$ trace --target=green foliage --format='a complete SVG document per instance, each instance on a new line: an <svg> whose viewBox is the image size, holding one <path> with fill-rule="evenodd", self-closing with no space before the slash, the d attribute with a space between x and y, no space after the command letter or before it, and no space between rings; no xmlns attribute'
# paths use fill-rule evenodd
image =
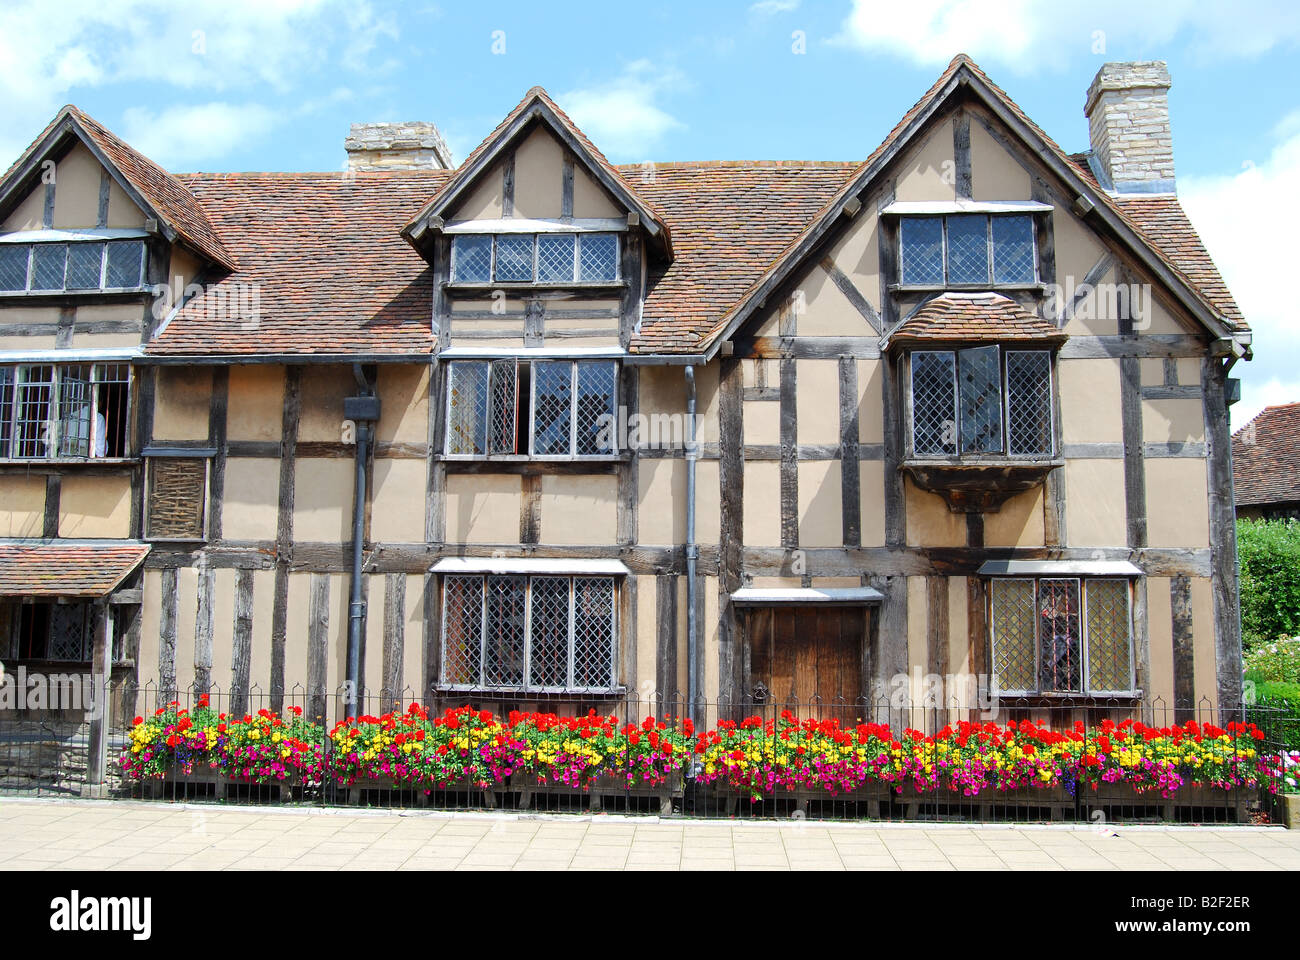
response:
<svg viewBox="0 0 1300 960"><path fill-rule="evenodd" d="M1249 650L1280 637L1293 637L1300 633L1300 522L1239 520L1237 528L1241 578L1241 610L1244 647ZM1300 679L1293 674L1283 679Z"/></svg>
<svg viewBox="0 0 1300 960"><path fill-rule="evenodd" d="M1300 683L1255 679L1248 670L1246 680L1254 682L1254 708L1248 710L1246 719L1257 724L1265 733L1267 740L1288 750L1300 750Z"/></svg>
<svg viewBox="0 0 1300 960"><path fill-rule="evenodd" d="M1300 683L1300 637L1283 637L1276 640L1261 643L1248 650L1244 655L1243 665L1245 678L1258 684L1265 683L1279 684L1288 686Z"/></svg>

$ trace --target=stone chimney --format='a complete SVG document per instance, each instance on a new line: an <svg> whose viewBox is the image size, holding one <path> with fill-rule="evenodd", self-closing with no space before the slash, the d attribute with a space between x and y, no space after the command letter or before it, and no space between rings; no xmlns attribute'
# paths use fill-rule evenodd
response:
<svg viewBox="0 0 1300 960"><path fill-rule="evenodd" d="M1090 160L1094 172L1105 186L1119 193L1173 193L1175 189L1174 165L1167 96L1171 83L1166 63L1162 61L1109 62L1102 66L1088 89L1084 113L1088 119L1092 152Z"/></svg>
<svg viewBox="0 0 1300 960"><path fill-rule="evenodd" d="M424 170L451 169L454 165L450 150L436 126L430 122L413 121L390 123L359 123L351 125L350 133L345 142L349 171Z"/></svg>

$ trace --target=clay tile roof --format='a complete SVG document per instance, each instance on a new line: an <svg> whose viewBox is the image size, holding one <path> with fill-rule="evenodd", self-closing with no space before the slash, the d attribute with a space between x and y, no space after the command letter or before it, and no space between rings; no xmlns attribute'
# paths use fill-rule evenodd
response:
<svg viewBox="0 0 1300 960"><path fill-rule="evenodd" d="M55 123L65 115L72 116L91 140L161 219L177 233L194 251L227 269L235 269L236 263L195 196L175 177L138 152L77 107L68 104L60 113Z"/></svg>
<svg viewBox="0 0 1300 960"><path fill-rule="evenodd" d="M446 171L409 172L197 174L180 176L228 239L241 268L236 273L209 279L202 294L188 301L147 348L151 355L362 354L404 356L431 352L432 269L397 233L404 222L446 179Z"/></svg>
<svg viewBox="0 0 1300 960"><path fill-rule="evenodd" d="M1030 313L1016 301L992 292L967 293L947 292L930 300L897 327L888 337L889 343L946 342L1033 342L1044 344L1064 341L1065 336L1054 324Z"/></svg>
<svg viewBox="0 0 1300 960"><path fill-rule="evenodd" d="M1268 407L1234 435L1232 440L1235 498L1238 505L1270 504L1300 502L1300 402Z"/></svg>
<svg viewBox="0 0 1300 960"><path fill-rule="evenodd" d="M669 221L650 199L614 166L541 86L533 86L519 103L469 155L437 192L416 212L406 226L410 227L425 211L434 207L447 194L463 186L469 171L484 152L530 107L537 102L545 104L564 128L588 153L592 161L617 182L653 216L666 232L670 231Z"/></svg>
<svg viewBox="0 0 1300 960"><path fill-rule="evenodd" d="M830 162L692 162L623 167L624 173L637 181L638 191L658 204L674 227L674 259L670 264L652 263L648 276L642 323L630 346L634 352L691 352L699 348L702 336L730 309L817 210L835 193L855 164Z"/></svg>
<svg viewBox="0 0 1300 960"><path fill-rule="evenodd" d="M114 590L144 559L150 549L149 545L130 543L77 544L9 544L0 544L0 596L47 596L104 597Z"/></svg>

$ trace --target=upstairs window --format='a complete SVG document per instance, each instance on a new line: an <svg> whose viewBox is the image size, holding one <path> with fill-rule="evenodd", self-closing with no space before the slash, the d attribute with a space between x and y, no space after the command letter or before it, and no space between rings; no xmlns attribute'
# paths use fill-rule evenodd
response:
<svg viewBox="0 0 1300 960"><path fill-rule="evenodd" d="M504 360L450 361L448 367L446 455L459 457L530 456L555 460L617 455L615 423L618 368L616 361Z"/></svg>
<svg viewBox="0 0 1300 960"><path fill-rule="evenodd" d="M145 246L143 240L129 239L99 242L45 243L28 244L0 243L0 293L22 293L137 290L143 288L145 272Z"/></svg>
<svg viewBox="0 0 1300 960"><path fill-rule="evenodd" d="M958 214L942 216L906 216L900 220L901 264L901 281L904 285L925 286L968 286L1027 285L1037 281L1035 240L1032 216L1026 215Z"/></svg>
<svg viewBox="0 0 1300 960"><path fill-rule="evenodd" d="M560 234L517 234L483 235L460 234L453 237L451 268L452 281L456 283L479 284L588 284L611 283L618 281L619 246L617 234L605 233Z"/></svg>
<svg viewBox="0 0 1300 960"><path fill-rule="evenodd" d="M615 577L601 576L448 575L443 584L442 687L460 689L504 689L549 692L610 692L616 688L617 630Z"/></svg>
<svg viewBox="0 0 1300 960"><path fill-rule="evenodd" d="M130 367L125 364L35 364L0 367L0 459L95 459L128 457Z"/></svg>
<svg viewBox="0 0 1300 960"><path fill-rule="evenodd" d="M1005 693L1130 693L1134 689L1129 580L1092 578L994 578L990 592L993 665L999 691Z"/></svg>
<svg viewBox="0 0 1300 960"><path fill-rule="evenodd" d="M1054 450L1051 356L1048 350L1015 350L992 345L958 350L915 351L910 354L911 429L912 455L917 458L999 454L1010 457L1050 457Z"/></svg>

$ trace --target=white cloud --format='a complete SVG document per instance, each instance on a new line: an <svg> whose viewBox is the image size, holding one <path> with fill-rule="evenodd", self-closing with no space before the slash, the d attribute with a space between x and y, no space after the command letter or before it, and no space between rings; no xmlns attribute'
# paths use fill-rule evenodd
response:
<svg viewBox="0 0 1300 960"><path fill-rule="evenodd" d="M760 16L772 16L782 13L792 12L798 8L801 0L759 0L759 2L753 3L748 9L750 13Z"/></svg>
<svg viewBox="0 0 1300 960"><path fill-rule="evenodd" d="M1284 134L1265 161L1255 164L1248 161L1238 173L1211 177L1188 177L1179 179L1179 197L1252 328L1254 360L1235 365L1232 375L1242 377L1242 401L1232 408L1232 422L1239 427L1268 404L1300 401L1300 339L1296 335L1294 299L1290 286L1280 279L1294 275L1295 226L1300 220L1300 197L1294 187L1300 180L1300 132L1296 128L1297 114L1279 122L1274 131Z"/></svg>
<svg viewBox="0 0 1300 960"><path fill-rule="evenodd" d="M1290 0L1264 0L1249 4L1206 3L1202 0L1096 0L1087 4L1041 3L1034 0L908 0L904 3L881 4L878 0L853 0L853 8L834 41L871 52L895 55L925 66L943 65L955 54L963 51L982 63L996 63L1013 71L1027 73L1065 63L1070 57L1106 55L1107 49L1126 44L1154 50L1178 37L1184 37L1193 55L1208 60L1253 56L1300 40L1300 18Z"/></svg>
<svg viewBox="0 0 1300 960"><path fill-rule="evenodd" d="M276 127L277 114L269 108L258 104L231 105L221 101L201 105L171 107L156 113L144 108L130 108L124 112L121 136L136 149L167 169L189 169L201 162L221 157L266 135Z"/></svg>
<svg viewBox="0 0 1300 960"><path fill-rule="evenodd" d="M638 60L628 65L620 76L607 83L588 87L566 93L557 98L559 105L603 152L616 162L642 161L666 133L685 126L654 102L660 97L683 86L683 78L677 72L646 60Z"/></svg>
<svg viewBox="0 0 1300 960"><path fill-rule="evenodd" d="M121 83L145 83L220 95L227 91L261 88L284 92L335 60L356 73L374 69L366 62L381 40L397 35L390 18L373 14L370 4L341 0L188 0L183 5L165 0L63 0L56 5L40 0L8 0L0 6L0 101L5 104L5 122L0 137L0 167L8 164L64 103L84 98L86 89Z"/></svg>

